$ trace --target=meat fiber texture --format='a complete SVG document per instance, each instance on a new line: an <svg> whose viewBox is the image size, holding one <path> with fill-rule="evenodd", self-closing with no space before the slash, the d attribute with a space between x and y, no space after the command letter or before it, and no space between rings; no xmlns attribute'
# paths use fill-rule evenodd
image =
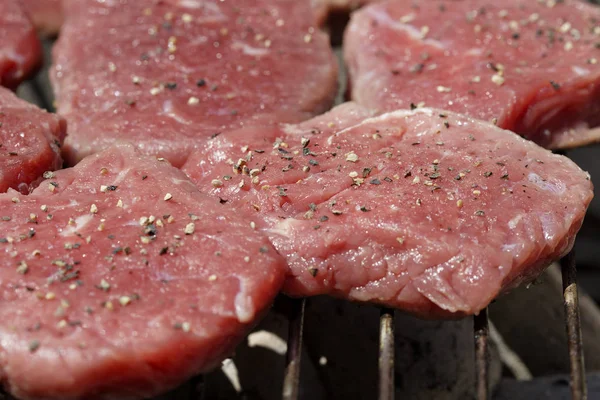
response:
<svg viewBox="0 0 600 400"><path fill-rule="evenodd" d="M381 2L365 7L353 14L345 34L344 55L349 68L352 99L367 107L382 111L421 106L444 108L488 121L495 121L499 127L511 130L546 147L556 149L583 145L600 139L600 130L588 130L600 124L600 8L580 1L540 1L510 0L499 2L474 0L432 1L397 0Z"/></svg>
<svg viewBox="0 0 600 400"><path fill-rule="evenodd" d="M41 60L41 46L36 36L36 33L30 21L16 0L2 0L0 3L0 85L9 87L13 89L24 79L31 75L40 64Z"/></svg>
<svg viewBox="0 0 600 400"><path fill-rule="evenodd" d="M0 87L0 193L5 193L10 187L26 194L39 182L44 172L62 168L62 160L60 154L60 146L65 137L66 126L63 119L53 114L48 113L18 98L10 90Z"/></svg>
<svg viewBox="0 0 600 400"><path fill-rule="evenodd" d="M180 384L192 375L211 368L227 355L268 307L282 286L285 265L266 238L212 197L199 192L183 173L165 162L139 155L133 146L120 144L87 158L74 168L58 171L28 196L12 192L0 195L0 264L0 302L0 380L10 392L20 399L110 399L147 397Z"/></svg>
<svg viewBox="0 0 600 400"><path fill-rule="evenodd" d="M326 35L319 30L308 0L211 1L133 1L107 2L96 0L75 0L65 3L67 20L54 51L53 83L57 94L58 113L66 117L70 132L65 145L66 158L72 164L89 154L99 151L120 137L132 140L144 153L163 156L176 166L181 166L192 149L203 140L224 130L246 126L305 120L330 108L335 96L337 84L337 64Z"/></svg>
<svg viewBox="0 0 600 400"><path fill-rule="evenodd" d="M346 104L313 121L265 129L246 129L225 133L209 141L204 149L191 157L183 169L203 191L211 193L237 210L246 210L288 262L289 270L283 291L293 296L331 295L356 301L376 303L401 309L424 318L451 318L477 313L500 293L537 276L544 267L570 250L593 194L589 175L564 156L556 155L514 134L482 121L435 109L401 110L366 119L364 111L351 104Z"/></svg>
<svg viewBox="0 0 600 400"><path fill-rule="evenodd" d="M19 0L23 7L30 17L35 27L42 35L53 36L57 34L63 22L63 17L62 0Z"/></svg>

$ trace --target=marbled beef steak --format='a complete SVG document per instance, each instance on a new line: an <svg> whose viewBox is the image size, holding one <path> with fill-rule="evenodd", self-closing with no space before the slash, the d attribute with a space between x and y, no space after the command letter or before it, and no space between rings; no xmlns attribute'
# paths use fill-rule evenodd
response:
<svg viewBox="0 0 600 400"><path fill-rule="evenodd" d="M21 81L32 73L39 65L41 61L41 46L36 36L36 33L29 19L21 7L18 1L14 0L2 0L0 3L0 85L9 87L14 89Z"/></svg>
<svg viewBox="0 0 600 400"><path fill-rule="evenodd" d="M10 187L24 193L28 193L38 182L44 172L62 168L62 160L60 156L60 145L64 138L66 129L66 125L63 119L53 114L48 113L18 98L10 90L0 87L0 193L6 192Z"/></svg>
<svg viewBox="0 0 600 400"><path fill-rule="evenodd" d="M0 320L0 380L10 392L22 399L96 399L145 398L181 384L192 375L213 367L232 350L272 302L283 281L285 264L266 238L213 197L200 193L184 174L166 162L140 155L131 145L118 145L85 159L74 168L58 171L27 196L12 191L0 196Z"/></svg>
<svg viewBox="0 0 600 400"><path fill-rule="evenodd" d="M457 0L452 1L396 0L375 3L355 12L345 34L344 51L350 74L352 99L369 108L385 111L421 106L444 108L488 121L495 121L499 127L511 130L546 147L563 148L586 144L600 138L600 130L588 131L600 123L600 8L578 0L548 1L509 0L505 1Z"/></svg>
<svg viewBox="0 0 600 400"><path fill-rule="evenodd" d="M45 35L53 35L57 34L63 22L63 17L62 0L19 0L23 7L30 17L34 25L38 31Z"/></svg>
<svg viewBox="0 0 600 400"><path fill-rule="evenodd" d="M365 119L363 110L351 104L346 104L315 120L296 125L284 125L270 129L244 129L219 135L188 160L183 169L200 187L238 210L245 210L287 260L289 269L284 291L293 296L328 294L352 300L377 303L401 309L426 318L451 317L477 313L501 292L536 276L551 261L559 258L570 249L593 194L589 176L566 157L556 155L508 131L502 130L489 123L434 109L402 110Z"/></svg>
<svg viewBox="0 0 600 400"><path fill-rule="evenodd" d="M192 149L205 138L231 128L304 120L327 110L335 98L337 83L337 65L326 35L320 31L308 0L178 1L124 1L74 0L66 2L67 20L54 51L54 68L52 76L57 96L58 112L69 122L69 134L65 146L67 160L72 163L111 144L117 138L124 137L134 142L145 153L164 157L180 167Z"/></svg>

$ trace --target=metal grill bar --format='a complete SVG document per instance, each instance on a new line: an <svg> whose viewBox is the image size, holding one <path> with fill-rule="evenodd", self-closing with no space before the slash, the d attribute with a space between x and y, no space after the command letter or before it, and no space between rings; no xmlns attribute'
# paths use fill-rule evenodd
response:
<svg viewBox="0 0 600 400"><path fill-rule="evenodd" d="M379 364L379 400L394 400L395 394L394 369L394 310L385 308L381 310L380 319Z"/></svg>
<svg viewBox="0 0 600 400"><path fill-rule="evenodd" d="M305 303L305 299L300 300L292 300L291 308L289 316L288 345L286 356L286 365L283 386L282 400L298 400L300 374L303 328Z"/></svg>
<svg viewBox="0 0 600 400"><path fill-rule="evenodd" d="M475 358L476 378L476 400L490 400L490 395L488 385L489 361L488 341L489 333L488 312L487 308L479 312L479 315L474 316Z"/></svg>
<svg viewBox="0 0 600 400"><path fill-rule="evenodd" d="M576 268L575 253L573 249L561 261L564 303L566 325L571 375L570 387L573 400L587 400L587 387L585 373L580 317L579 309L578 290L576 278Z"/></svg>

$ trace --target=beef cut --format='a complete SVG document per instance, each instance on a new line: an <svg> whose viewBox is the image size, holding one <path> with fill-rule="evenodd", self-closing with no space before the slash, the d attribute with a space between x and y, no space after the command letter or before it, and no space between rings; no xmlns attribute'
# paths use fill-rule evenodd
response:
<svg viewBox="0 0 600 400"><path fill-rule="evenodd" d="M283 290L293 296L328 294L357 301L378 303L398 308L426 318L455 317L478 312L501 292L533 278L549 263L565 254L571 247L593 194L589 176L567 158L550 152L514 134L482 121L436 109L401 110L364 120L364 110L347 103L314 121L265 129L245 129L224 133L211 140L188 160L183 169L202 190L213 194L237 210L245 210L287 260L290 269Z"/></svg>
<svg viewBox="0 0 600 400"><path fill-rule="evenodd" d="M57 34L63 22L63 17L62 0L19 0L23 7L30 17L37 30L44 35L52 36Z"/></svg>
<svg viewBox="0 0 600 400"><path fill-rule="evenodd" d="M509 0L500 2L474 0L432 1L396 0L369 5L354 13L345 34L344 53L349 69L352 99L365 106L381 111L422 106L447 109L496 123L500 127L511 130L548 148L564 148L582 145L600 139L600 130L589 130L600 124L600 8L578 0L548 1Z"/></svg>
<svg viewBox="0 0 600 400"><path fill-rule="evenodd" d="M192 375L211 368L230 352L268 307L281 287L285 264L266 238L212 197L199 192L183 173L164 161L140 155L132 145L119 144L84 160L72 169L57 171L28 196L12 192L0 195L0 303L0 380L10 392L21 399L110 399L147 397L180 384Z"/></svg>
<svg viewBox="0 0 600 400"><path fill-rule="evenodd" d="M41 61L41 46L36 36L36 32L27 16L23 11L19 3L15 0L2 0L0 3L0 85L9 87L13 89L24 79L30 75L39 65Z"/></svg>
<svg viewBox="0 0 600 400"><path fill-rule="evenodd" d="M5 193L10 187L26 194L38 183L45 171L50 171L61 168L60 146L65 136L66 126L63 119L53 114L48 113L18 98L10 90L0 87L0 193Z"/></svg>
<svg viewBox="0 0 600 400"><path fill-rule="evenodd" d="M111 144L117 138L124 137L134 142L145 153L164 157L180 167L191 150L203 139L228 129L279 122L293 122L307 119L328 109L334 100L337 83L337 65L326 35L319 30L309 0L241 1L176 1L148 2L132 1L108 2L97 0L75 0L65 3L67 20L54 51L53 83L57 94L58 111L69 122L69 134L65 146L67 160L72 163Z"/></svg>

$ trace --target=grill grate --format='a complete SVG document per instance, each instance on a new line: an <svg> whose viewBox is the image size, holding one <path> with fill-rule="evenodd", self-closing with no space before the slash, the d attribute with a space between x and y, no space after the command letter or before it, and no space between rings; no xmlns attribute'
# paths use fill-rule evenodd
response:
<svg viewBox="0 0 600 400"><path fill-rule="evenodd" d="M587 400L587 386L585 376L585 372L579 307L578 292L578 288L576 278L576 271L575 252L572 250L566 257L561 260L565 314L569 355L571 372L570 386L573 400Z"/></svg>
<svg viewBox="0 0 600 400"><path fill-rule="evenodd" d="M565 316L571 374L570 384L572 400L587 400L587 395L578 299L578 288L576 280L576 267L574 250L561 260ZM289 321L288 343L282 395L282 400L298 400L300 392L300 374L305 303L305 299L293 299L286 315ZM379 356L379 377L378 400L393 400L395 395L394 368L394 311L383 308L380 315ZM492 397L488 386L489 366L490 362L488 347L489 329L487 308L474 318L474 333L476 384L475 391L477 400L487 400ZM22 86L28 93L23 97L47 109L52 110L52 96L47 79L42 73L38 78ZM189 382L188 393L190 399L199 400L206 398L206 383L201 375ZM9 400L13 399L0 389L0 400ZM44 44L48 54L52 43L47 40Z"/></svg>
<svg viewBox="0 0 600 400"><path fill-rule="evenodd" d="M572 400L587 400L587 387L584 363L577 288L575 254L573 250L561 260L565 314L571 372L570 386ZM299 391L302 335L304 306L304 300L296 300L289 317L290 324L286 371L284 381L283 400L297 400ZM393 400L395 391L394 378L394 311L383 308L381 312L380 320L379 373L378 400ZM474 329L476 385L475 390L477 400L490 400L491 396L488 383L489 369L490 364L488 344L489 334L488 312L486 308L474 317Z"/></svg>
<svg viewBox="0 0 600 400"><path fill-rule="evenodd" d="M488 311L487 308L480 312L478 316L474 316L474 333L475 345L476 389L476 400L486 400L490 397L489 392L488 378L489 372L489 357L488 344L489 332Z"/></svg>
<svg viewBox="0 0 600 400"><path fill-rule="evenodd" d="M395 392L394 377L394 312L392 309L381 309L380 322L380 333L379 356L379 400L393 400Z"/></svg>

